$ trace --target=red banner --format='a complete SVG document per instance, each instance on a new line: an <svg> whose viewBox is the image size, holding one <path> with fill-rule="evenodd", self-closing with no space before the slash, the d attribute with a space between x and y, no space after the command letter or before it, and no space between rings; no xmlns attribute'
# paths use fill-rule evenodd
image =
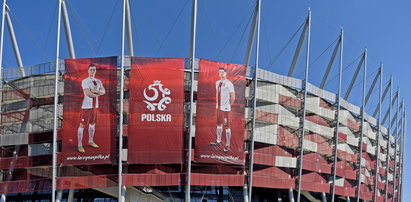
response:
<svg viewBox="0 0 411 202"><path fill-rule="evenodd" d="M170 59L148 58L133 57L131 61L130 86L130 112L128 142L128 163L157 164L182 163L183 142L184 98L184 59Z"/></svg>
<svg viewBox="0 0 411 202"><path fill-rule="evenodd" d="M244 164L244 142L245 124L244 120L245 94L246 78L245 80L246 68L244 65L238 65L204 60L200 60L200 70L198 78L197 108L196 117L195 157L196 162L238 164Z"/></svg>
<svg viewBox="0 0 411 202"><path fill-rule="evenodd" d="M117 99L117 57L106 57L102 58L65 59L64 93L63 131L62 142L62 165L79 165L102 164L111 163L111 159L116 157L111 154L115 151L115 140L117 129L116 115Z"/></svg>

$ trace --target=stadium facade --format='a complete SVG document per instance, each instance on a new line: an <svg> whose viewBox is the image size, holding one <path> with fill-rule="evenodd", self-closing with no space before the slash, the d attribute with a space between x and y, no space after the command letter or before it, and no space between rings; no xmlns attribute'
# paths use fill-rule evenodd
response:
<svg viewBox="0 0 411 202"><path fill-rule="evenodd" d="M66 36L72 59L61 60L27 67L7 68L2 69L1 97L0 150L0 191L3 201L36 200L115 199L131 201L356 201L402 201L406 109L398 91L393 92L393 79L383 88L382 64L369 89L366 84L367 50L364 50L347 92L341 93L342 71L343 31L339 37L327 73L334 66L339 66L339 83L338 92L330 92L323 89L329 73L323 77L323 83L318 87L308 82L311 13L307 16L289 73L285 76L259 68L258 63L259 30L261 1L257 1L244 66L195 58L196 0L193 1L192 43L190 57L185 59L173 58L146 58L133 56L129 4L124 0L124 41L128 42L129 54L116 57L75 59L70 34ZM99 119L84 123L94 125L100 129L84 129L83 144L93 131L97 130L94 140L100 148L84 147L84 152L79 149L79 118L84 119L83 111L78 106L87 93L74 88L81 86L82 76L86 77L92 63L97 69L96 77L104 88L104 93L96 92L99 102ZM219 82L224 73L233 84L235 98L230 105L229 115L221 115L222 107ZM293 72L305 40L306 44L306 76L303 80L293 77ZM362 105L357 106L347 101L354 84L362 72ZM366 114L365 108L374 89L378 89L378 104L373 115ZM63 0L61 5L66 33L71 33L68 17ZM256 65L249 65L254 44L256 47ZM151 96L150 92L162 92L163 99L155 103L157 97ZM11 31L12 27L5 9L4 15ZM340 55L339 65L333 65L334 59ZM387 112L382 111L384 103L388 103ZM85 155L88 151L93 151L92 156ZM221 116L224 123L218 123ZM158 72L165 73L162 78ZM17 60L20 54L16 51Z"/></svg>

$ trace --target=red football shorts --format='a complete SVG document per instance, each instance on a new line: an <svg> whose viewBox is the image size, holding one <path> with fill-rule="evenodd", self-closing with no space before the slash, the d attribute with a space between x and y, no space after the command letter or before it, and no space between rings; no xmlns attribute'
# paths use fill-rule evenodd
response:
<svg viewBox="0 0 411 202"><path fill-rule="evenodd" d="M80 113L81 122L83 125L90 124L95 124L97 120L97 109L91 108L93 109L81 109L81 115Z"/></svg>
<svg viewBox="0 0 411 202"><path fill-rule="evenodd" d="M224 125L226 127L230 127L230 112L228 111L217 110L217 125Z"/></svg>

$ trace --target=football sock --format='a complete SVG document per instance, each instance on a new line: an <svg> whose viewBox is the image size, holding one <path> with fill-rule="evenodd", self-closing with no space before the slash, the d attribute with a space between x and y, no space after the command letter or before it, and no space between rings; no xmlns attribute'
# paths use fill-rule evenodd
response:
<svg viewBox="0 0 411 202"><path fill-rule="evenodd" d="M78 139L78 145L79 147L82 146L83 133L84 129L85 128L80 128L79 126L78 131L78 135L77 133Z"/></svg>
<svg viewBox="0 0 411 202"><path fill-rule="evenodd" d="M231 134L231 130L232 129L228 128L226 130L226 146L230 147L230 142Z"/></svg>
<svg viewBox="0 0 411 202"><path fill-rule="evenodd" d="M89 135L89 143L93 143L94 142L93 137L94 139L95 128L95 124L90 124L88 129Z"/></svg>
<svg viewBox="0 0 411 202"><path fill-rule="evenodd" d="M221 142L222 132L222 128L223 130L222 126L217 126L217 143L220 143Z"/></svg>

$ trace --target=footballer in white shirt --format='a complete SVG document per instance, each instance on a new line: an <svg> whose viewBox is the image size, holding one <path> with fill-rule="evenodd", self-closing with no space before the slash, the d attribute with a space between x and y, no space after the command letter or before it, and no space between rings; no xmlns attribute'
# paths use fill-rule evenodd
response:
<svg viewBox="0 0 411 202"><path fill-rule="evenodd" d="M90 64L88 68L88 74L89 76L82 81L82 86L84 97L81 108L81 112L80 116L81 120L79 126L77 134L78 138L78 151L81 153L85 153L82 143L84 129L88 124L88 129L89 139L88 143L91 147L96 148L100 147L93 141L95 131L95 127L97 119L97 111L99 107L98 97L105 94L105 89L102 83L99 79L95 78L96 71L96 67L94 64Z"/></svg>
<svg viewBox="0 0 411 202"><path fill-rule="evenodd" d="M222 135L223 131L223 126L226 134L226 145L223 152L228 152L230 148L231 129L230 128L230 118L231 106L235 100L235 92L233 83L227 79L227 74L225 68L221 67L219 70L219 75L220 79L216 83L216 98L217 120L217 130L216 128L217 137L216 141L210 143L210 145L218 146L221 142Z"/></svg>

